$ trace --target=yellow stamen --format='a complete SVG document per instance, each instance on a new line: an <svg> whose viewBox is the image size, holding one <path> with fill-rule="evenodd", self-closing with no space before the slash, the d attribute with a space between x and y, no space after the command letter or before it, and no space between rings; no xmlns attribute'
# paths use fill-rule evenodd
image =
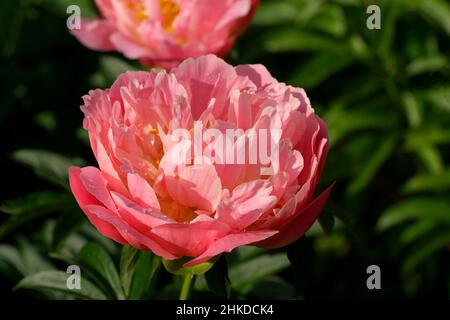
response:
<svg viewBox="0 0 450 320"><path fill-rule="evenodd" d="M163 17L163 27L167 30L165 31L172 32L173 30L173 22L180 12L180 8L176 1L172 0L159 0L160 7L161 13Z"/></svg>
<svg viewBox="0 0 450 320"><path fill-rule="evenodd" d="M176 18L180 12L180 8L176 0L159 0L160 11L162 16L162 24L164 29L169 32L173 32L173 23ZM131 13L137 21L141 22L149 18L149 14L145 5L140 1L131 1L125 2L126 8L131 11Z"/></svg>
<svg viewBox="0 0 450 320"><path fill-rule="evenodd" d="M142 21L148 18L145 5L137 1L129 1L125 3L125 6L133 13L136 20L141 21Z"/></svg>
<svg viewBox="0 0 450 320"><path fill-rule="evenodd" d="M159 136L159 133L157 129L153 128L152 128L148 130L148 134L149 133L153 135Z"/></svg>
<svg viewBox="0 0 450 320"><path fill-rule="evenodd" d="M167 215L175 220L179 222L188 222L194 219L197 215L194 208L187 207L179 204L175 202L172 200L165 200L159 199L160 206L161 208L161 212Z"/></svg>

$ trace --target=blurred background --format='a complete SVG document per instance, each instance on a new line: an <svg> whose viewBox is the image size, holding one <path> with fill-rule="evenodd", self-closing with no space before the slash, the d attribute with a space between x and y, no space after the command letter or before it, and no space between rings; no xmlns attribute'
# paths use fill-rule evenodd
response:
<svg viewBox="0 0 450 320"><path fill-rule="evenodd" d="M273 252L244 246L226 257L228 264L218 263L211 272L197 281L195 297L212 297L207 292L208 286L217 297L286 299L347 298L450 298L450 2L445 0L390 0L382 1L342 0L262 0L252 24L240 39L227 59L232 64L263 63L279 81L305 88L316 111L328 123L331 147L319 191L335 180L336 185L324 213L307 235L288 247ZM117 75L127 70L143 68L137 63L128 61L118 54L103 54L88 50L68 33L66 8L72 4L80 5L84 16L95 16L97 12L90 0L1 0L0 5L0 106L1 166L0 225L0 298L5 299L55 299L70 298L74 295L60 285L68 264L80 264L90 287L76 294L78 298L120 298L115 292L117 271L111 271L112 278L102 270L120 266L121 247L95 232L76 204L68 188L67 167L72 164L95 164L86 134L82 129L81 97L91 89L109 87ZM162 271L158 281L152 280L159 269L151 253L136 253L135 279L130 284L129 298L176 298L181 285L179 280ZM368 30L366 7L376 3L381 9L381 30ZM378 265L381 270L381 290L367 290L368 265ZM227 268L231 283L211 280L220 268Z"/></svg>

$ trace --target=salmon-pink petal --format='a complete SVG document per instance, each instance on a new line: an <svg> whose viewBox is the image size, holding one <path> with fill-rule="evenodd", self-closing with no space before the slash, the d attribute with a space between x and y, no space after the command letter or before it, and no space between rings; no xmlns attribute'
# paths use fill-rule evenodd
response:
<svg viewBox="0 0 450 320"><path fill-rule="evenodd" d="M81 24L80 29L74 29L70 32L84 45L89 48L93 50L102 51L111 51L115 50L115 46L111 41L111 36L114 31L114 26L110 21L106 20L93 20L81 19Z"/></svg>
<svg viewBox="0 0 450 320"><path fill-rule="evenodd" d="M220 204L217 209L216 215L218 220L228 224L234 230L243 230L254 222L266 212L272 208L277 203L277 198L271 194L273 190L272 185L266 180L254 180L240 185L234 189L230 196L225 198Z"/></svg>
<svg viewBox="0 0 450 320"><path fill-rule="evenodd" d="M94 215L99 219L115 227L117 230L126 241L129 244L133 246L142 250L149 250L160 256L161 256L167 259L174 259L178 257L175 256L161 246L160 244L150 237L139 232L127 224L121 219L115 215L109 210L100 206L90 205L85 207L90 213Z"/></svg>
<svg viewBox="0 0 450 320"><path fill-rule="evenodd" d="M87 191L82 182L80 178L81 168L73 166L69 167L69 181L70 187L79 205L82 206L93 204L97 205L102 203L100 201Z"/></svg>
<svg viewBox="0 0 450 320"><path fill-rule="evenodd" d="M233 231L242 231L256 221L264 212L264 210L259 208L249 211L247 210L242 213L239 209L239 204L231 201L224 201L220 203L217 209L216 216L218 220L224 223L228 224Z"/></svg>
<svg viewBox="0 0 450 320"><path fill-rule="evenodd" d="M236 80L237 75L234 69L224 61L212 55L206 55L194 60L195 59L187 59L174 70L175 75L179 81L181 83L188 89L188 93L190 97L190 103L194 119L198 119L202 113L208 106L215 88L215 83L221 79L225 80L225 90L229 91ZM200 92L203 94L195 94Z"/></svg>
<svg viewBox="0 0 450 320"><path fill-rule="evenodd" d="M121 244L125 245L130 244L122 235L113 224L109 223L108 221L104 219L99 217L90 209L96 205L88 205L81 208L88 218L91 223L92 223L101 234ZM104 207L99 207L102 208Z"/></svg>
<svg viewBox="0 0 450 320"><path fill-rule="evenodd" d="M268 238L277 234L278 231L270 230L262 230L260 231L253 231L240 233L230 234L218 240L208 247L209 248L197 257L184 264L185 267L191 267L198 264L202 263L218 255L225 252L230 252L234 249L239 246L248 245Z"/></svg>
<svg viewBox="0 0 450 320"><path fill-rule="evenodd" d="M148 227L153 228L160 225L168 223L174 223L174 220L164 215L157 211L153 211L152 209L143 208L138 204L118 193L112 192L111 194L119 210L121 217L131 225L140 230L148 230Z"/></svg>
<svg viewBox="0 0 450 320"><path fill-rule="evenodd" d="M131 59L137 59L149 56L149 50L146 48L130 40L122 34L116 32L112 34L110 38L110 42L120 51L127 57Z"/></svg>
<svg viewBox="0 0 450 320"><path fill-rule="evenodd" d="M241 65L236 67L235 69L238 75L242 76L246 76L258 87L263 87L276 81L265 67L262 65L256 64L258 65Z"/></svg>
<svg viewBox="0 0 450 320"><path fill-rule="evenodd" d="M158 200L154 191L150 186L147 181L144 180L140 175L136 174L128 174L127 178L129 191L132 196L143 204L147 206L151 209L158 211L160 210L160 206Z"/></svg>
<svg viewBox="0 0 450 320"><path fill-rule="evenodd" d="M107 188L107 183L106 179L102 176L102 172L98 169L94 167L85 167L81 168L80 179L84 187L88 192L109 209L115 211L116 207Z"/></svg>
<svg viewBox="0 0 450 320"><path fill-rule="evenodd" d="M80 178L81 169L77 167L69 167L69 180L71 189L80 207L86 215L91 223L99 230L99 232L121 244L126 244L127 242L120 234L115 227L101 219L98 218L87 209L91 205L98 205L101 203L86 190Z"/></svg>
<svg viewBox="0 0 450 320"><path fill-rule="evenodd" d="M236 0L232 5L227 11L226 13L217 24L216 29L220 29L228 24L232 21L240 18L245 16L250 12L251 8L251 1L249 0Z"/></svg>
<svg viewBox="0 0 450 320"><path fill-rule="evenodd" d="M110 2L115 0L95 0L95 3L98 8L103 16L108 19L113 20L115 17L114 9L112 3Z"/></svg>
<svg viewBox="0 0 450 320"><path fill-rule="evenodd" d="M207 211L212 212L215 210L220 201L222 190L221 182L213 165L209 164L192 164L194 165L184 167L177 172L169 173L171 172L164 173L166 174L165 181L167 191L175 201L185 206Z"/></svg>
<svg viewBox="0 0 450 320"><path fill-rule="evenodd" d="M256 245L265 248L276 248L288 245L301 237L311 226L320 214L322 209L325 204L334 185L332 184L306 207L289 221L283 225L278 234L266 240L257 243Z"/></svg>
<svg viewBox="0 0 450 320"><path fill-rule="evenodd" d="M224 224L217 221L198 221L200 222L188 223L164 224L151 229L153 233L168 242L180 247L183 250L175 253L178 255L185 256L197 256L203 252L213 243L220 238L224 236L229 232L229 228Z"/></svg>

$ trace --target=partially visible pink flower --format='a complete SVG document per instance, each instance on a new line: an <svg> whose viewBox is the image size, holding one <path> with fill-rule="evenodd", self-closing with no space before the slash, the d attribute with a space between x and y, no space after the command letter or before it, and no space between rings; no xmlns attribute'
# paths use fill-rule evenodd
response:
<svg viewBox="0 0 450 320"><path fill-rule="evenodd" d="M185 59L211 53L221 56L227 55L238 35L243 31L250 21L258 4L259 0L94 0L102 15L101 19L90 20L82 19L81 30L73 30L72 33L88 48L99 51L118 51L131 59L140 59L144 64L161 66L168 68L176 66Z"/></svg>
<svg viewBox="0 0 450 320"><path fill-rule="evenodd" d="M90 144L100 167L70 167L70 186L82 210L102 234L120 243L151 251L167 259L194 257L185 266L196 265L224 252L228 252L239 246L251 244L267 248L281 247L295 241L308 230L318 216L329 194L331 187L313 200L313 195L324 165L328 149L327 127L315 113L303 89L292 87L276 81L262 65L244 65L234 68L215 56L209 55L194 59L188 59L172 71L128 72L120 76L109 90L93 90L84 99L84 128L89 132ZM207 160L199 164L175 163L176 156L180 146L188 145L195 132L194 123L200 123L204 128L215 129L220 133L232 129L242 129L243 138L251 144L254 130L280 130L281 134L276 138L279 148L278 158L271 159L272 175L261 175L261 163L220 164L214 161L212 153L207 151L217 140L201 139L203 151L199 156ZM188 138L175 141L171 138L178 129L185 129ZM238 141L234 141L230 149L238 149Z"/></svg>

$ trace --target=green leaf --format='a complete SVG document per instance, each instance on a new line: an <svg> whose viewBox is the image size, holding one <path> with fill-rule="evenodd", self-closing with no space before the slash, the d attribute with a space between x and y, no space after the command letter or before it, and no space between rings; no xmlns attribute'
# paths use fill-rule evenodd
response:
<svg viewBox="0 0 450 320"><path fill-rule="evenodd" d="M435 145L446 144L450 144L450 132L445 128L436 126L432 126L422 127L417 129L411 130L406 134L405 139L405 148L409 151L416 151L417 149L424 148Z"/></svg>
<svg viewBox="0 0 450 320"><path fill-rule="evenodd" d="M287 80L294 85L302 87L306 89L312 89L320 85L321 83L340 71L341 71L349 66L353 63L353 59L349 55L345 56L338 56L334 54L326 53L318 54L304 63L300 65L300 68L293 68L292 76Z"/></svg>
<svg viewBox="0 0 450 320"><path fill-rule="evenodd" d="M52 191L40 191L36 192L30 193L20 198L10 200L3 202L0 206L0 211L13 215L31 214L39 212L43 213L50 212L54 211L64 206L64 205L69 199L68 194Z"/></svg>
<svg viewBox="0 0 450 320"><path fill-rule="evenodd" d="M24 263L23 262L21 255L18 249L10 245L5 244L1 244L0 247L0 260L5 262L12 266L13 267L19 272L23 275L27 275L27 269Z"/></svg>
<svg viewBox="0 0 450 320"><path fill-rule="evenodd" d="M0 240L13 232L14 232L19 228L31 222L53 213L62 208L68 203L73 202L72 196L66 193L48 192L39 192L25 197L7 202L2 205L1 210L5 210L13 215L4 222L0 227Z"/></svg>
<svg viewBox="0 0 450 320"><path fill-rule="evenodd" d="M80 232L83 237L91 241L88 242L94 242L98 243L111 254L115 254L118 253L118 247L117 243L110 239L102 235L92 224L88 223L81 225L81 227Z"/></svg>
<svg viewBox="0 0 450 320"><path fill-rule="evenodd" d="M395 34L397 21L400 16L402 12L402 8L401 1L389 1L389 4L382 7L381 20L381 30L377 31L381 33L377 38L377 42L376 47L381 55L386 61L390 54L391 49L395 40Z"/></svg>
<svg viewBox="0 0 450 320"><path fill-rule="evenodd" d="M232 251L231 255L230 253L230 257L231 259L233 255L235 255L238 262L243 262L249 260L265 253L265 249L260 248L255 246L251 246L247 245L248 246L241 246Z"/></svg>
<svg viewBox="0 0 450 320"><path fill-rule="evenodd" d="M265 33L262 38L262 42L265 50L271 53L300 52L316 51L327 52L340 52L344 51L346 47L342 44L331 38L312 32L294 28L290 27L281 27L275 28ZM331 67L332 63L327 65ZM335 58L334 62L338 62Z"/></svg>
<svg viewBox="0 0 450 320"><path fill-rule="evenodd" d="M232 289L244 294L248 293L254 286L267 276L278 273L288 267L290 264L286 254L282 253L272 254L273 255L266 254L233 266L229 269L229 276L232 287Z"/></svg>
<svg viewBox="0 0 450 320"><path fill-rule="evenodd" d="M293 21L298 14L299 8L295 4L284 1L265 1L260 4L258 9L252 22L253 25L262 26L269 26L277 24L285 24L286 22Z"/></svg>
<svg viewBox="0 0 450 320"><path fill-rule="evenodd" d="M94 243L89 243L82 248L79 254L79 258L81 263L85 266L92 270L106 282L114 291L115 295L117 299L121 300L125 298L121 285L119 276L112 260L110 256L103 247L98 244Z"/></svg>
<svg viewBox="0 0 450 320"><path fill-rule="evenodd" d="M413 219L425 219L439 221L450 224L450 203L446 200L442 200L434 198L412 198L399 203L395 204L382 213L381 217L377 224L377 229L380 231L384 231L406 221Z"/></svg>
<svg viewBox="0 0 450 320"><path fill-rule="evenodd" d="M120 278L123 290L126 297L128 297L130 293L133 278L135 270L139 257L139 250L133 247L129 246L123 246L121 255L120 264Z"/></svg>
<svg viewBox="0 0 450 320"><path fill-rule="evenodd" d="M419 148L416 152L419 157L420 158L430 174L441 174L444 170L444 164L441 155L436 147L430 145L428 146L423 146Z"/></svg>
<svg viewBox="0 0 450 320"><path fill-rule="evenodd" d="M448 65L448 59L442 55L438 54L436 55L426 56L418 58L413 61L407 66L406 71L409 76L414 76L426 73L434 72L439 71Z"/></svg>
<svg viewBox="0 0 450 320"><path fill-rule="evenodd" d="M402 187L402 191L407 194L423 192L440 192L445 191L450 189L450 168L439 174L421 174L410 178Z"/></svg>
<svg viewBox="0 0 450 320"><path fill-rule="evenodd" d="M147 298L158 298L158 294L155 295L153 291L157 283L159 271L161 268L161 258L149 252L140 252L139 258L136 264L135 270L130 292L129 299L132 300Z"/></svg>
<svg viewBox="0 0 450 320"><path fill-rule="evenodd" d="M252 23L253 25L270 27L269 26L285 24L286 25L299 25L303 26L319 13L322 7L322 2L315 0L311 1L293 0L284 1L274 0L276 1L264 0L266 1L261 1Z"/></svg>
<svg viewBox="0 0 450 320"><path fill-rule="evenodd" d="M447 232L435 234L432 238L423 243L419 246L415 248L413 252L407 257L403 265L403 271L407 274L411 274L418 265L423 262L429 259L434 254L440 250L447 249L450 244L450 233L447 228Z"/></svg>
<svg viewBox="0 0 450 320"><path fill-rule="evenodd" d="M425 93L425 99L433 105L440 109L444 110L445 111L450 112L450 87L448 86L438 86L429 90Z"/></svg>
<svg viewBox="0 0 450 320"><path fill-rule="evenodd" d="M27 239L23 237L18 237L18 245L22 261L26 269L25 275L30 275L42 271L51 270L55 269L48 259L43 257L35 245L31 244Z"/></svg>
<svg viewBox="0 0 450 320"><path fill-rule="evenodd" d="M410 125L410 126L414 128L419 126L422 122L422 113L420 101L410 92L406 92L401 97L402 101L408 121Z"/></svg>
<svg viewBox="0 0 450 320"><path fill-rule="evenodd" d="M256 297L256 298L264 300L290 300L295 298L295 289L292 284L284 280L280 277L275 276L271 276L255 285L253 289L248 294Z"/></svg>
<svg viewBox="0 0 450 320"><path fill-rule="evenodd" d="M437 226L438 222L435 220L424 220L419 222L415 223L408 227L403 230L399 238L403 245L406 245L414 241L418 240L422 240L427 233L431 231Z"/></svg>
<svg viewBox="0 0 450 320"><path fill-rule="evenodd" d="M24 149L13 152L12 159L29 167L40 177L59 186L69 189L68 180L68 168L72 165L83 165L83 161L78 158L68 158L58 154L49 151L32 149Z"/></svg>
<svg viewBox="0 0 450 320"><path fill-rule="evenodd" d="M379 169L390 156L394 151L397 144L397 137L388 137L383 140L378 148L367 162L359 174L351 183L348 188L348 192L352 195L354 195L360 192L368 185Z"/></svg>
<svg viewBox="0 0 450 320"><path fill-rule="evenodd" d="M44 271L26 277L19 282L14 289L37 289L35 290L47 289L56 290L71 295L84 299L101 300L106 299L106 296L94 285L82 276L81 277L81 289L69 289L67 285L67 280L70 275L61 271Z"/></svg>
<svg viewBox="0 0 450 320"><path fill-rule="evenodd" d="M205 273L205 277L207 284L208 288L214 293L222 297L230 298L230 281L228 275L228 266L227 261L224 255L222 255L215 264L209 271Z"/></svg>
<svg viewBox="0 0 450 320"><path fill-rule="evenodd" d="M66 207L61 215L59 215L56 221L52 236L52 248L55 250L59 250L65 243L68 237L69 237L80 228L81 225L86 221L86 217L73 200L73 205Z"/></svg>
<svg viewBox="0 0 450 320"><path fill-rule="evenodd" d="M325 116L329 128L330 144L333 145L337 144L340 140L349 135L361 130L389 130L395 128L399 120L395 116L390 114L386 118L386 113L382 114L378 111L374 112L367 110L362 110L359 108L353 108L350 110L345 110L341 104L335 104L330 106L330 111Z"/></svg>
<svg viewBox="0 0 450 320"><path fill-rule="evenodd" d="M75 258L66 256L66 255L55 252L49 252L49 254L48 254L51 259L54 259L65 263L68 265L77 265L78 261Z"/></svg>
<svg viewBox="0 0 450 320"><path fill-rule="evenodd" d="M307 24L307 26L330 34L337 37L342 37L346 32L347 28L347 24L344 12L340 6L331 4L329 4L320 9L319 13L312 18Z"/></svg>
<svg viewBox="0 0 450 320"><path fill-rule="evenodd" d="M434 22L438 25L441 26L444 31L450 36L450 6L447 1L439 0L419 0L419 12Z"/></svg>

